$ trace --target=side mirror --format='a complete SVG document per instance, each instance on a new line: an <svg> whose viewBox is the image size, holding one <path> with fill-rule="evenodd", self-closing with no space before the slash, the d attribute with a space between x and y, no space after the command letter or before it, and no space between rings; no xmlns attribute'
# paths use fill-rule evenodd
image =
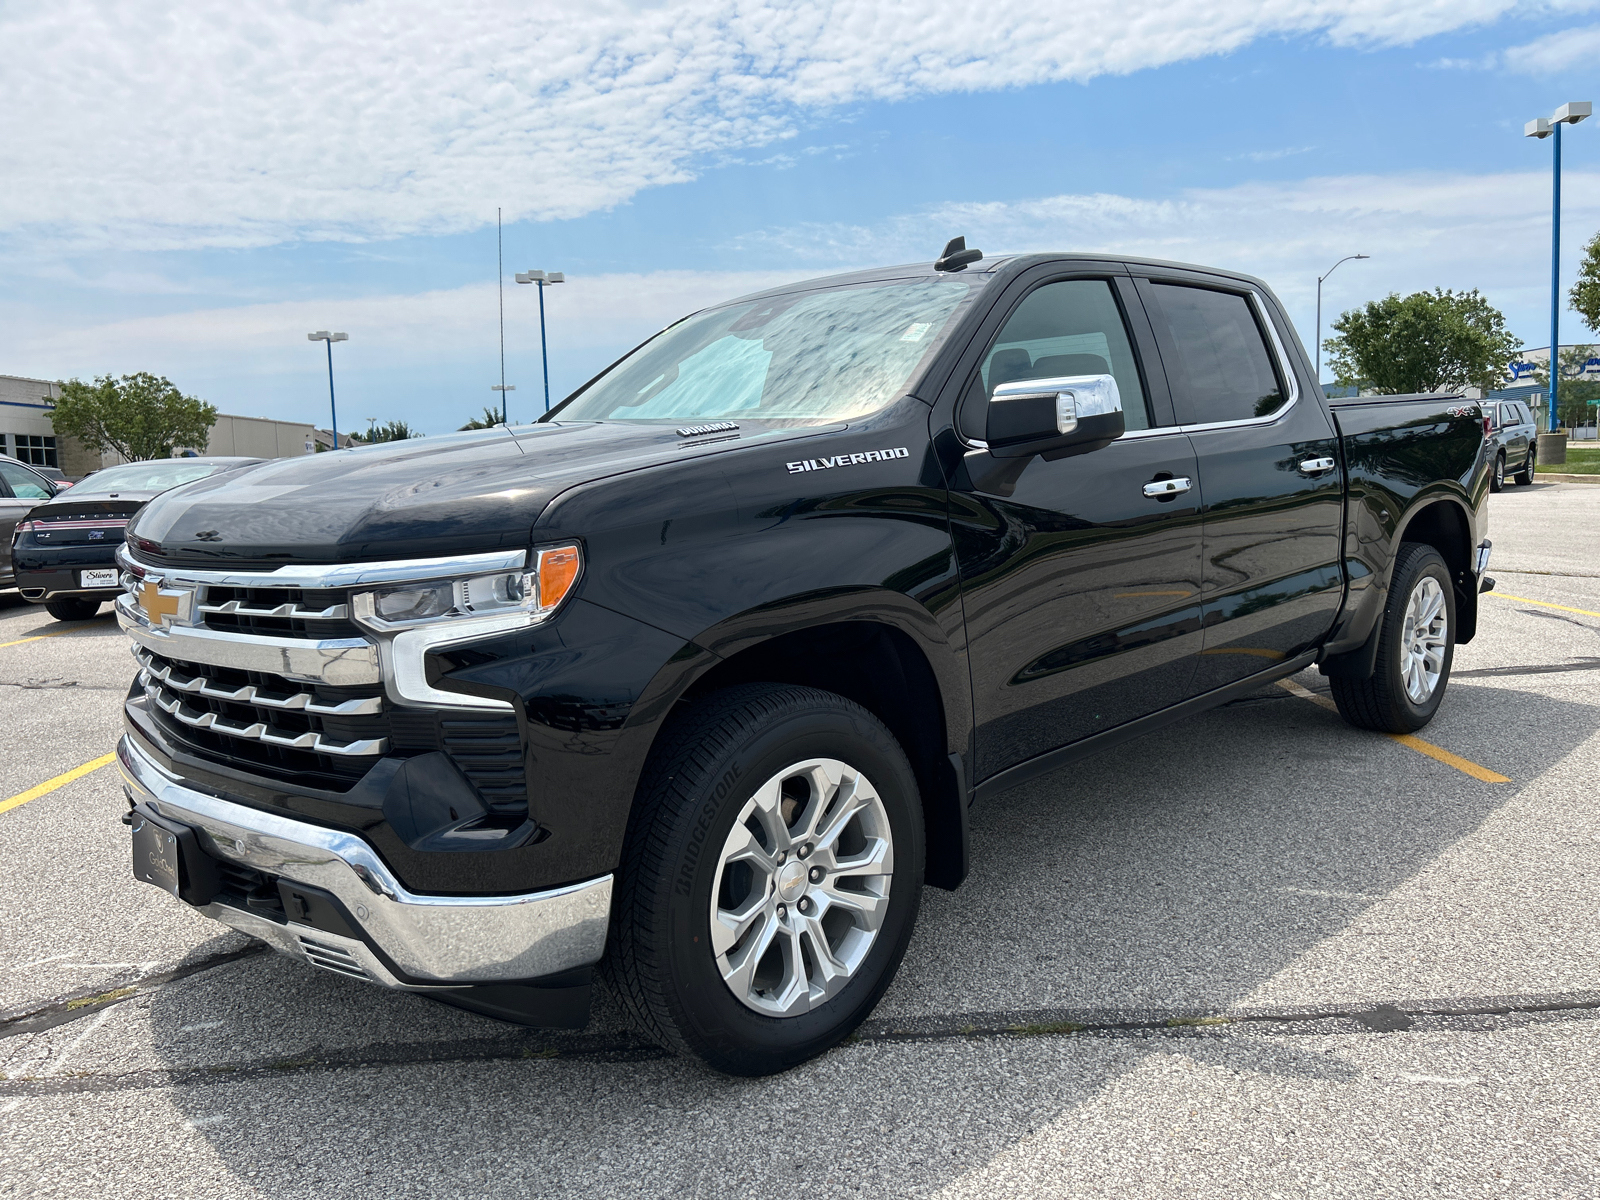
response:
<svg viewBox="0 0 1600 1200"><path fill-rule="evenodd" d="M1017 458L1062 451L1078 454L1101 448L1125 433L1125 418L1115 378L1107 374L1013 381L996 387L987 409L986 436L990 454L998 458Z"/></svg>

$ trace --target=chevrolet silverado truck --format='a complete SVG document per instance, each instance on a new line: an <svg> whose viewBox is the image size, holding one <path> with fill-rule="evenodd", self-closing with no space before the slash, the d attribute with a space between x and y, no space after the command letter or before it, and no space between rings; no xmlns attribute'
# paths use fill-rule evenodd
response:
<svg viewBox="0 0 1600 1200"><path fill-rule="evenodd" d="M1282 306L1259 280L1226 271L1106 256L1045 254L987 260L956 239L938 261L801 282L704 310L669 326L592 379L536 423L271 462L158 495L129 524L117 611L138 662L119 750L138 878L314 967L532 1025L581 1027L597 975L645 1036L732 1074L781 1071L834 1045L870 1012L898 969L927 884L954 890L968 872L969 808L993 794L1316 665L1347 720L1364 729L1406 733L1429 722L1446 692L1454 645L1473 638L1485 579L1488 473L1480 406L1451 395L1326 400Z"/></svg>

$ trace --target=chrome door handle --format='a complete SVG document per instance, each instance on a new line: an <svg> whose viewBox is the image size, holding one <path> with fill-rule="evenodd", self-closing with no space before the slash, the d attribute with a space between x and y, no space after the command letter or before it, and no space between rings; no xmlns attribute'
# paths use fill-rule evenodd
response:
<svg viewBox="0 0 1600 1200"><path fill-rule="evenodd" d="M1145 497L1156 499L1183 494L1191 490L1192 484L1187 476L1150 482L1143 485L1143 493Z"/></svg>
<svg viewBox="0 0 1600 1200"><path fill-rule="evenodd" d="M1321 474L1333 470L1337 462L1331 457L1319 457L1301 461L1298 466L1299 471L1305 475L1312 476Z"/></svg>

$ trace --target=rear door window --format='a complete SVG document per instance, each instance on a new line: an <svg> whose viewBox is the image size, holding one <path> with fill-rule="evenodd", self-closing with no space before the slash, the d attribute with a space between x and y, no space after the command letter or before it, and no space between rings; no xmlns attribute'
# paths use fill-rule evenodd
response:
<svg viewBox="0 0 1600 1200"><path fill-rule="evenodd" d="M1250 300L1243 294L1187 285L1153 281L1152 288L1171 336L1171 350L1178 362L1167 364L1169 377L1188 402L1187 422L1198 424L1238 421L1272 415L1286 404L1287 393Z"/></svg>

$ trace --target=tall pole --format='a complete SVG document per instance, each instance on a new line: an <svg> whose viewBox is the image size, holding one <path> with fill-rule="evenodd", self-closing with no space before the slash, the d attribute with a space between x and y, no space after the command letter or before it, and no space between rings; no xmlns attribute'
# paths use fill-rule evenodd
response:
<svg viewBox="0 0 1600 1200"><path fill-rule="evenodd" d="M330 393L330 412L332 440L331 450L338 450L337 437L337 424L333 368L331 353L332 339L326 339Z"/></svg>
<svg viewBox="0 0 1600 1200"><path fill-rule="evenodd" d="M1549 429L1553 434L1559 426L1558 400L1559 354L1559 265L1560 219L1561 143L1562 121L1555 121L1553 125L1553 162L1552 273L1550 315L1549 388Z"/></svg>
<svg viewBox="0 0 1600 1200"><path fill-rule="evenodd" d="M540 313L541 350L543 365L545 404L545 412L548 413L550 408L550 400L548 370L548 358L545 325L545 308L543 294L546 284L541 278L538 282Z"/></svg>
<svg viewBox="0 0 1600 1200"><path fill-rule="evenodd" d="M1363 254L1349 255L1339 260L1322 275L1318 277L1317 284L1315 346L1315 369L1317 386L1319 390L1323 387L1320 375L1320 362L1321 340L1320 334L1321 312L1321 295L1323 282L1345 261L1364 260L1370 257Z"/></svg>
<svg viewBox="0 0 1600 1200"><path fill-rule="evenodd" d="M504 340L503 264L503 245L501 221L501 209L497 206L497 261L499 300L500 373L500 391L502 402L502 425L508 424L508 412L506 400Z"/></svg>

